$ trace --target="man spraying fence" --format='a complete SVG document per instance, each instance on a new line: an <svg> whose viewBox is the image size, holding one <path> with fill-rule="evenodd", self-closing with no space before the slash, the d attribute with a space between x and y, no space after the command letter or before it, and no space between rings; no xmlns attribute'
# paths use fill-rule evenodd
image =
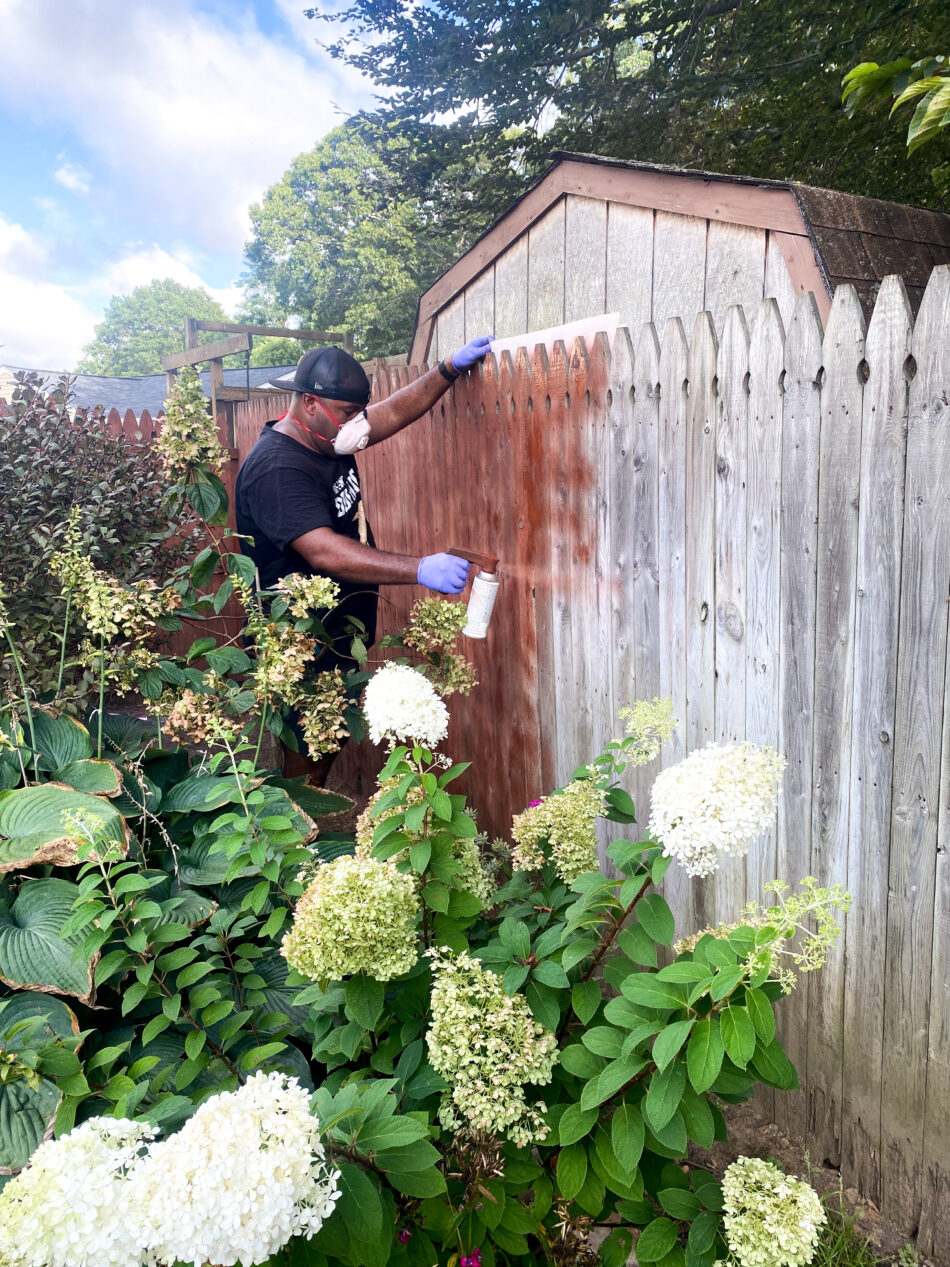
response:
<svg viewBox="0 0 950 1267"><path fill-rule="evenodd" d="M339 347L318 348L303 355L294 373L275 380L275 387L292 392L289 408L281 418L267 422L237 476L236 499L237 530L246 536L241 548L255 561L261 590L273 589L281 578L294 574L327 576L339 585L339 603L322 619L329 644L316 659L317 672L354 666L349 654L351 619L363 624L366 646L374 640L379 584L418 584L440 593L457 594L464 589L470 568L469 562L444 552L412 557L378 550L363 511L355 452L383 441L427 413L459 375L471 369L489 350L490 336L475 338L415 381L374 405L369 405L370 383L360 363ZM288 723L297 740L298 752L283 744L284 776L307 775L313 783L322 783L336 754L330 753L315 761L309 756L297 715L292 714Z"/></svg>

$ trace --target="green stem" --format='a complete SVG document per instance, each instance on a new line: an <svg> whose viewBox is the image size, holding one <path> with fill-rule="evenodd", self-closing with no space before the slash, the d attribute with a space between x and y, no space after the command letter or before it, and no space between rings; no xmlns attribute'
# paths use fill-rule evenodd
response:
<svg viewBox="0 0 950 1267"><path fill-rule="evenodd" d="M20 660L9 627L4 630L11 651L14 664L21 686L24 705L27 716L31 747L34 754L36 753L36 744L32 710L29 702L28 691Z"/></svg>
<svg viewBox="0 0 950 1267"><path fill-rule="evenodd" d="M158 745L158 750L163 752L162 729L161 716L156 716L156 726Z"/></svg>
<svg viewBox="0 0 950 1267"><path fill-rule="evenodd" d="M256 770L258 763L259 755L261 750L265 725L268 714L268 700L265 696L258 736L253 758L253 764Z"/></svg>
<svg viewBox="0 0 950 1267"><path fill-rule="evenodd" d="M64 674L67 639L70 618L71 598L71 588L66 595L66 609L63 630L61 637L61 652L57 686L57 696L61 693Z"/></svg>
<svg viewBox="0 0 950 1267"><path fill-rule="evenodd" d="M100 634L100 674L99 697L97 748L97 758L102 759L103 720L105 687L105 668L104 657L105 635Z"/></svg>

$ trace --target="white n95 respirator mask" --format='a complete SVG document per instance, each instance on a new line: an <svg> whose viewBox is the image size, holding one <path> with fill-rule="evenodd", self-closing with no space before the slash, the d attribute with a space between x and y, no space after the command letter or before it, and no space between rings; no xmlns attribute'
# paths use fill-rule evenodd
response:
<svg viewBox="0 0 950 1267"><path fill-rule="evenodd" d="M368 445L371 429L365 409L360 414L346 422L341 426L332 441L334 452L339 455L349 455L361 450Z"/></svg>

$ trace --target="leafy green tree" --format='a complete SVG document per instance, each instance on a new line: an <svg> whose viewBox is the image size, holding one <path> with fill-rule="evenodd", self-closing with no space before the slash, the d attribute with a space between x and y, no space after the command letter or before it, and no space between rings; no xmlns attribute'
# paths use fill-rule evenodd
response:
<svg viewBox="0 0 950 1267"><path fill-rule="evenodd" d="M357 355L372 356L404 352L414 327L418 295L454 260L467 241L448 221L436 196L440 184L456 179L459 173L451 165L423 181L430 195L422 198L405 187L404 170L416 160L411 143L398 128L369 126L364 120L338 127L311 150L296 157L284 176L251 211L253 236L246 248L244 319L275 324L297 314L306 328L353 332Z"/></svg>
<svg viewBox="0 0 950 1267"><path fill-rule="evenodd" d="M907 47L948 47L950 12L943 0L845 0L832 7L820 0L715 0L698 6L691 0L582 0L569 6L550 0L353 0L332 18L344 25L344 35L328 45L333 55L369 75L386 93L376 119L398 127L426 162L414 159L405 172L406 188L423 197L435 155L450 153L466 179L444 214L461 218L472 236L545 166L555 149L573 149L618 157L823 184L866 195L940 203L924 159L903 164L899 137L881 134L869 118L850 124L839 107L840 75L858 59L888 60Z"/></svg>
<svg viewBox="0 0 950 1267"><path fill-rule="evenodd" d="M77 368L79 372L106 375L148 374L161 372L161 358L181 349L184 317L223 321L231 320L220 304L203 288L189 288L167 277L138 287L128 295L112 296L101 323L95 326L95 338L85 347ZM221 336L211 333L199 335L200 342L210 342Z"/></svg>

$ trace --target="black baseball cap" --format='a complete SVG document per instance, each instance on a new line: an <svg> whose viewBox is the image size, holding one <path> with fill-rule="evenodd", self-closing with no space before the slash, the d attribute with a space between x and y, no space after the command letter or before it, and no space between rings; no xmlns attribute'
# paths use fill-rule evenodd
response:
<svg viewBox="0 0 950 1267"><path fill-rule="evenodd" d="M294 373L270 380L273 386L281 390L292 391L364 405L369 402L371 391L370 382L360 363L344 349L334 346L312 349L301 358Z"/></svg>

